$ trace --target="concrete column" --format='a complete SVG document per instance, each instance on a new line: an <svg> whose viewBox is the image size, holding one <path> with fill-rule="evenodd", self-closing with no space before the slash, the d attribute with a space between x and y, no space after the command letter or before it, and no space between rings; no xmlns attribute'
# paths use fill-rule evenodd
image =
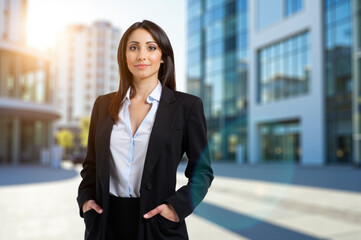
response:
<svg viewBox="0 0 361 240"><path fill-rule="evenodd" d="M7 126L7 119L5 118L6 119L2 118L4 119L0 119L0 129L2 129L2 134L0 134L0 164L4 164L8 161L7 156L8 158L8 148L7 141L9 132Z"/></svg>
<svg viewBox="0 0 361 240"><path fill-rule="evenodd" d="M7 54L2 51L0 51L0 97L6 97L7 95L7 82L8 66L9 58L7 58Z"/></svg>
<svg viewBox="0 0 361 240"><path fill-rule="evenodd" d="M26 57L25 56L21 56L18 54L16 54L14 60L13 64L15 64L14 78L15 90L15 97L17 98L21 98L20 80L21 73L22 69L22 57Z"/></svg>
<svg viewBox="0 0 361 240"><path fill-rule="evenodd" d="M19 157L20 149L20 138L21 128L20 121L19 117L14 117L12 120L13 127L12 130L12 156L11 163L14 165L18 165L20 161L20 155Z"/></svg>
<svg viewBox="0 0 361 240"><path fill-rule="evenodd" d="M361 113L359 109L360 105L359 103L359 99L361 96L361 73L360 69L361 65L361 33L360 29L361 17L361 2L358 0L352 0L351 14L352 18L353 44L352 64L353 73L352 71L353 87L353 100L352 102L353 112L353 160L355 165L360 166L361 164Z"/></svg>
<svg viewBox="0 0 361 240"><path fill-rule="evenodd" d="M47 139L46 137L47 146L49 149L54 146L54 126L52 121L48 121L46 125L47 127Z"/></svg>

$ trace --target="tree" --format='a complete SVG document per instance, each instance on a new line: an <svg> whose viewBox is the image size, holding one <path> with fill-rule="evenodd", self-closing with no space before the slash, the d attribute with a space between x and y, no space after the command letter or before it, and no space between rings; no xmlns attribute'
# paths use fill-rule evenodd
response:
<svg viewBox="0 0 361 240"><path fill-rule="evenodd" d="M74 147L74 133L67 129L63 129L56 132L56 137L58 144L66 150L70 149Z"/></svg>
<svg viewBox="0 0 361 240"><path fill-rule="evenodd" d="M86 148L87 146L88 137L90 124L90 117L85 117L80 120L80 131L79 135L80 139L80 143L81 147Z"/></svg>

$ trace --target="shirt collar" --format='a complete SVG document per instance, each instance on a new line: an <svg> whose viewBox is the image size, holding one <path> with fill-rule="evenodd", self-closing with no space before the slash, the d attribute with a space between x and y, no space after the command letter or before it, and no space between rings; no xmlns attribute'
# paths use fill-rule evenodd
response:
<svg viewBox="0 0 361 240"><path fill-rule="evenodd" d="M162 86L160 81L158 79L158 83L157 85L150 94L147 98L147 102L150 103L152 103L154 100L158 102L160 101L161 94L162 90ZM129 87L127 91L126 95L123 101L127 101L130 102L130 93L131 87Z"/></svg>
<svg viewBox="0 0 361 240"><path fill-rule="evenodd" d="M130 102L130 93L131 87L129 87L127 91L126 95L123 101L126 101Z"/></svg>
<svg viewBox="0 0 361 240"><path fill-rule="evenodd" d="M162 90L161 82L158 79L158 83L157 85L150 94L147 98L147 102L150 103L152 103L154 100L158 102L160 101L160 98Z"/></svg>

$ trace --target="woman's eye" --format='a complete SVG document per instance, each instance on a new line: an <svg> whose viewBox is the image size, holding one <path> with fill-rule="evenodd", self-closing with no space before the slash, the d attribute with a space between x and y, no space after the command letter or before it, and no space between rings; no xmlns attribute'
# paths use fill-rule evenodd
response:
<svg viewBox="0 0 361 240"><path fill-rule="evenodd" d="M149 46L149 49L153 51L157 49L155 46Z"/></svg>
<svg viewBox="0 0 361 240"><path fill-rule="evenodd" d="M136 50L138 48L135 46L131 46L130 45L129 50Z"/></svg>

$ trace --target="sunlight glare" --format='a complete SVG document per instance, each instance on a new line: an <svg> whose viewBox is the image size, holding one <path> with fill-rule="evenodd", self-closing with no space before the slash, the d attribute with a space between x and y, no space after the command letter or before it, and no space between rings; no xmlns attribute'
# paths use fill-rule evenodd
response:
<svg viewBox="0 0 361 240"><path fill-rule="evenodd" d="M61 29L65 27L64 20L53 12L57 12L47 6L41 5L39 4L34 8L29 11L28 12L26 28L26 32L27 42L28 46L41 50L46 50L54 46L56 39L56 35Z"/></svg>

